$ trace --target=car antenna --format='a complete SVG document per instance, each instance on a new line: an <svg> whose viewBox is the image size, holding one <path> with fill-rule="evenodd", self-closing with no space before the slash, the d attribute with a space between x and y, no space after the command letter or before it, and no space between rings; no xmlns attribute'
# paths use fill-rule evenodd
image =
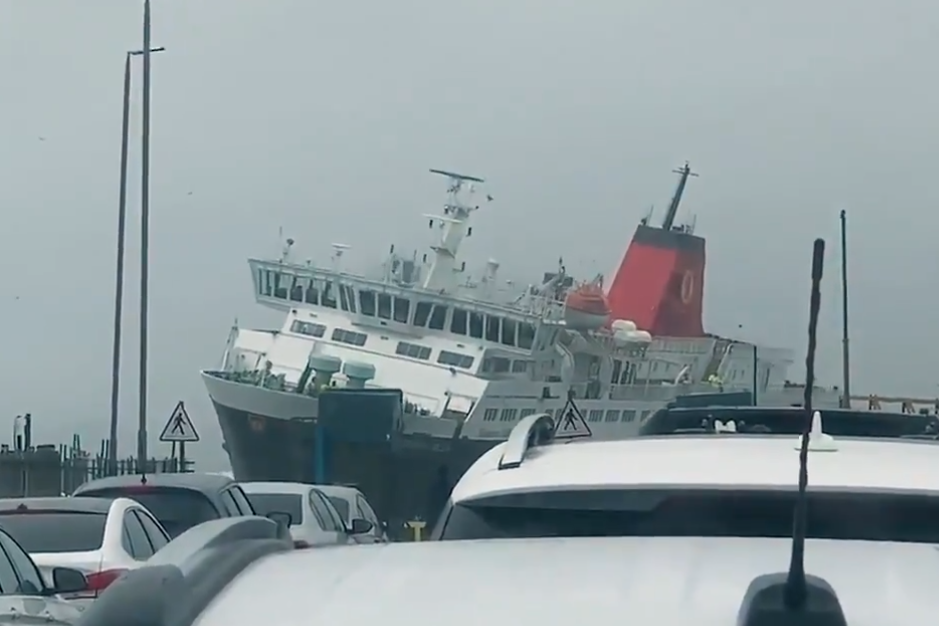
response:
<svg viewBox="0 0 939 626"><path fill-rule="evenodd" d="M815 356L817 344L817 328L821 300L820 287L823 271L825 241L816 238L813 248L808 336L808 346L806 356L806 377L803 401L805 417L799 450L799 472L798 489L794 510L791 554L788 572L758 576L750 583L738 613L738 626L847 626L847 622L834 588L823 578L806 574L804 563L807 522L808 451L813 420L812 397L815 374Z"/></svg>

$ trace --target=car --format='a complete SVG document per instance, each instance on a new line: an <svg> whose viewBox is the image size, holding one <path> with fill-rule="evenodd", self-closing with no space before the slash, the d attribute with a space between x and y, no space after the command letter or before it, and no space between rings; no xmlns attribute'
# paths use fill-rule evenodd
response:
<svg viewBox="0 0 939 626"><path fill-rule="evenodd" d="M128 498L62 497L0 499L0 526L15 538L30 555L45 577L47 583L51 583L55 568L63 566L80 570L86 578L86 587L68 598L82 600L95 598L125 571L136 568L169 542L169 536L152 514L139 503Z"/></svg>
<svg viewBox="0 0 939 626"><path fill-rule="evenodd" d="M706 432L638 437L613 441L589 439L557 440L550 416L534 415L523 418L505 441L480 457L458 481L430 538L440 540L561 536L620 536L783 537L791 534L793 502L797 496L794 476L799 436L738 433L732 420ZM898 542L939 543L939 447L935 438L832 437L825 433L820 412L813 413L812 491L809 495L810 538ZM818 441L829 441L831 449L821 449Z"/></svg>
<svg viewBox="0 0 939 626"><path fill-rule="evenodd" d="M128 497L138 502L148 509L171 537L175 537L191 527L208 520L226 517L252 515L256 514L243 491L236 482L229 477L209 474L185 473L159 473L145 476L137 475L123 475L92 480L79 486L73 493L73 497Z"/></svg>
<svg viewBox="0 0 939 626"><path fill-rule="evenodd" d="M260 516L209 521L179 536L145 566L128 573L85 612L78 626L230 626L234 624L341 623L345 624L396 623L424 626L438 625L443 617L454 626L476 626L510 619L523 625L564 626L573 623L637 622L666 626L697 623L703 626L912 625L930 624L939 607L933 584L939 575L939 559L933 546L855 541L807 540L791 538L611 537L545 538L375 544L351 549L334 547L297 551L275 523Z"/></svg>
<svg viewBox="0 0 939 626"><path fill-rule="evenodd" d="M335 544L356 543L353 536L366 534L372 530L372 525L364 519L357 519L351 524L347 526L342 517L328 497L318 487L302 483L280 482L246 482L241 484L256 513L276 520L283 515L287 516L283 520L288 527L296 547L308 547Z"/></svg>
<svg viewBox="0 0 939 626"><path fill-rule="evenodd" d="M342 518L347 528L351 528L357 519L364 519L373 527L366 533L353 535L353 539L358 543L379 543L388 541L386 526L378 517L362 492L354 486L340 485L316 485L317 489L327 497L334 506Z"/></svg>
<svg viewBox="0 0 939 626"><path fill-rule="evenodd" d="M11 535L0 527L0 622L7 623L75 624L82 615L81 608L62 597L83 590L87 583L83 574L75 568L57 567L50 572L50 582L46 580L33 560Z"/></svg>

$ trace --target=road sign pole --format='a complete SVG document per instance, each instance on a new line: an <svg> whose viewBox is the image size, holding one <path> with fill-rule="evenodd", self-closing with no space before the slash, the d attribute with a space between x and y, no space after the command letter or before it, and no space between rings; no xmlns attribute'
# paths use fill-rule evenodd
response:
<svg viewBox="0 0 939 626"><path fill-rule="evenodd" d="M186 443L184 442L179 442L178 472L183 473L186 471L186 451L185 453Z"/></svg>

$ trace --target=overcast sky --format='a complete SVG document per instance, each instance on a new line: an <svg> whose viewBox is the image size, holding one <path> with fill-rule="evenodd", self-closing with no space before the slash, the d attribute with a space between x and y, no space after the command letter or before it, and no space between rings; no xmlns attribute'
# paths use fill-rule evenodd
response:
<svg viewBox="0 0 939 626"><path fill-rule="evenodd" d="M838 209L849 210L853 390L931 396L939 393L935 344L937 194L931 181L939 135L934 60L939 54L939 5L935 2L692 0L343 0L153 0L153 43L168 50L153 57L150 450L164 452L155 439L177 400L184 399L204 440L193 452L209 466L224 465L215 418L197 374L218 363L233 318L245 325L278 325L281 317L254 306L246 257L275 254L280 226L309 258L326 258L332 241L350 243L353 264L376 263L391 243L425 245L424 214L443 201L443 181L426 173L430 166L483 176L495 201L479 212L467 251L470 265L495 256L508 274L525 279L553 267L559 254L581 276L616 267L638 221L653 203L664 209L676 183L671 170L687 159L701 176L689 183L682 213L697 216L697 232L708 238L705 315L708 330L804 352L812 238L829 240L819 362L824 382L840 381ZM4 268L0 304L0 416L32 411L40 440L59 442L77 430L88 448L107 433L122 80L124 50L141 47L141 3L130 0L0 0L0 264ZM123 392L122 452L135 446L139 213L139 108L135 103L131 172L128 309Z"/></svg>

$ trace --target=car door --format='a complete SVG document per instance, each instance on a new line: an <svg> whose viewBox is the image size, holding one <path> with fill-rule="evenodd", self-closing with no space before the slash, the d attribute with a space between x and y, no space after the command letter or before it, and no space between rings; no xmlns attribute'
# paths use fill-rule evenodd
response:
<svg viewBox="0 0 939 626"><path fill-rule="evenodd" d="M362 517L373 524L373 528L368 534L377 542L386 540L384 529L377 516L365 498L360 494L356 494L356 505Z"/></svg>
<svg viewBox="0 0 939 626"><path fill-rule="evenodd" d="M335 544L346 543L348 539L348 535L346 531L345 526L326 497L319 491L315 489L311 489L309 496L309 501L315 516L320 525L321 531L324 535L325 542Z"/></svg>

